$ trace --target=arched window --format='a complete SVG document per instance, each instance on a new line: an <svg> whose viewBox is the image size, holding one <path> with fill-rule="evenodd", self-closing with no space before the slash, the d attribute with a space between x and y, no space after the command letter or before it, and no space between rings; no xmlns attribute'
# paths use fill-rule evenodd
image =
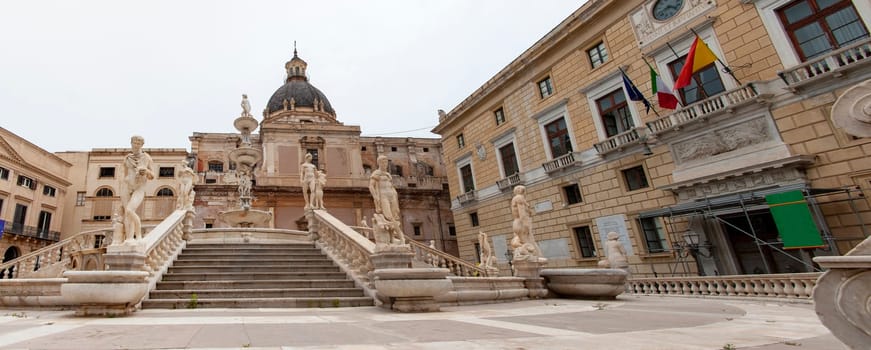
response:
<svg viewBox="0 0 871 350"><path fill-rule="evenodd" d="M162 188L157 192L156 196L161 197L167 196L170 197L174 195L172 189L168 188Z"/></svg>
<svg viewBox="0 0 871 350"><path fill-rule="evenodd" d="M109 188L104 187L97 190L95 194L96 197L110 197L114 196L114 195L113 191Z"/></svg>

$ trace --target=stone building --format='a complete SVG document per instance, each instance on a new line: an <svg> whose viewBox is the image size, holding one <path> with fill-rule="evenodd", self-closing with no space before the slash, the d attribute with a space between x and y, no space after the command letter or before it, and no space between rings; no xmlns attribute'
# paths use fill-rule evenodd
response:
<svg viewBox="0 0 871 350"><path fill-rule="evenodd" d="M436 247L457 255L456 241L439 140L423 138L362 137L360 127L341 123L327 96L310 83L306 74L307 64L294 51L294 57L285 64L286 80L269 99L257 132L251 136L252 144L263 151L263 161L255 168L252 207L273 212L275 228L304 229L306 224L300 180L300 166L306 154L311 154L315 165L327 175L324 197L325 206L330 213L349 225L361 225L364 218L371 219L374 209L369 189L369 173L376 168L376 158L383 154L390 159L389 170L394 176L394 184L399 194L405 234L424 243L434 239ZM195 132L190 138L192 154L196 157L195 170L200 173L199 183L195 186L197 215L195 227L227 227L219 218L219 212L238 206L237 179L228 154L242 143L240 134ZM234 117L229 113L225 123L232 124Z"/></svg>
<svg viewBox="0 0 871 350"><path fill-rule="evenodd" d="M59 241L61 235L69 232L63 225L65 205L63 200L71 184L68 178L71 164L0 126L0 219L4 222L0 240L0 249L3 253L4 262Z"/></svg>
<svg viewBox="0 0 871 350"><path fill-rule="evenodd" d="M597 265L606 232L617 231L630 255L631 271L637 276L684 274L738 274L800 272L812 269L811 256L843 254L867 236L871 213L865 194L871 186L871 139L851 136L833 124L829 113L842 92L871 77L871 41L868 34L871 6L868 1L774 0L738 1L627 0L590 0L445 115L433 131L441 135L461 258L476 260L477 230L488 231L505 269L506 243L511 236L510 188L521 183L528 187L527 199L535 206L534 231L552 267ZM656 105L647 61L669 86L673 86L697 35L720 60L693 73L690 85L675 92L683 107L673 111ZM796 228L816 232L818 244L802 249L786 249L784 241L796 233L771 209L785 204L802 206L808 223ZM640 102L632 101L620 73L624 72L655 107L648 113ZM799 194L794 202L767 204L781 193Z"/></svg>
<svg viewBox="0 0 871 350"><path fill-rule="evenodd" d="M121 206L119 184L122 178L122 165L126 156L132 151L128 148L97 148L84 152L59 152L55 154L72 165L67 179L71 183L67 190L67 195L64 200L67 211L63 220L64 238L81 232L111 227L113 216ZM156 225L174 210L176 204L177 178L183 162L188 158L187 150L180 148L145 148L142 149L152 157L155 178L147 182L145 186L146 197L138 211L144 226Z"/></svg>

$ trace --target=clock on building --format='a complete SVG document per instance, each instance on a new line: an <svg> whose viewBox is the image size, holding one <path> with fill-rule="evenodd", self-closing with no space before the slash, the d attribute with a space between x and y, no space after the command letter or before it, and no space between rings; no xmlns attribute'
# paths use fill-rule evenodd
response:
<svg viewBox="0 0 871 350"><path fill-rule="evenodd" d="M684 2L683 0L658 0L654 5L652 9L653 17L657 20L663 21L671 18L679 12Z"/></svg>

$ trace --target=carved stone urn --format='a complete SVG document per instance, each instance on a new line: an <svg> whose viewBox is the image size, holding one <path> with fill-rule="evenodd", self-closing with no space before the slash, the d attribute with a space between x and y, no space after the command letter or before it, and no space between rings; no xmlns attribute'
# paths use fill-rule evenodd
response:
<svg viewBox="0 0 871 350"><path fill-rule="evenodd" d="M386 298L385 306L389 306L393 310L401 312L433 312L440 311L439 304L435 299L451 290L453 286L451 280L447 279L448 269L434 268L394 268L375 270L373 283L379 294Z"/></svg>
<svg viewBox="0 0 871 350"><path fill-rule="evenodd" d="M620 269L543 269L540 274L545 280L548 289L558 295L571 298L602 299L613 299L625 291L625 283L629 274L624 270Z"/></svg>

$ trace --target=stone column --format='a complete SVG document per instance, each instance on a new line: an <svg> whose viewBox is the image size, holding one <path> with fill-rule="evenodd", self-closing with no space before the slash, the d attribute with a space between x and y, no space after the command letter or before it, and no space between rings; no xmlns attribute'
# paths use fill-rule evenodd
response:
<svg viewBox="0 0 871 350"><path fill-rule="evenodd" d="M523 260L519 261L514 261L513 265L514 269L514 276L524 278L524 285L529 291L529 298L534 299L545 297L547 294L547 289L545 285L544 280L540 275L542 268L546 265L546 261L528 260Z"/></svg>

